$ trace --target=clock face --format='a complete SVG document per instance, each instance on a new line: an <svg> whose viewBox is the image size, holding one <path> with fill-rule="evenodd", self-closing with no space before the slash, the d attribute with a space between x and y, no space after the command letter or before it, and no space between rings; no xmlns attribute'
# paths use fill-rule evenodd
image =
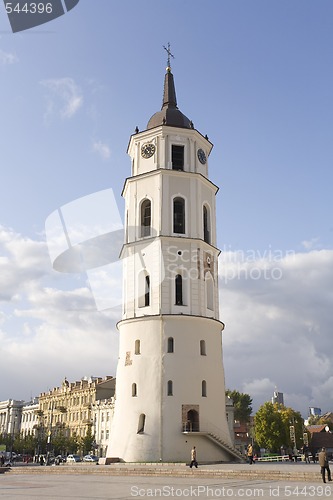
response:
<svg viewBox="0 0 333 500"><path fill-rule="evenodd" d="M203 149L198 149L197 154L198 158L200 162L200 163L205 164L207 160L205 152L204 153Z"/></svg>
<svg viewBox="0 0 333 500"><path fill-rule="evenodd" d="M152 157L154 154L156 150L156 148L154 144L152 143L147 143L141 146L141 156L146 159Z"/></svg>

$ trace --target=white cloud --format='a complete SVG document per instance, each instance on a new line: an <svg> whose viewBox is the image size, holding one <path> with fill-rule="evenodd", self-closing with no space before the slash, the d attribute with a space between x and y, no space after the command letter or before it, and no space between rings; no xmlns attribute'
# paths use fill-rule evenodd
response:
<svg viewBox="0 0 333 500"><path fill-rule="evenodd" d="M309 240L306 240L302 241L302 245L306 250L310 250L315 249L319 247L319 238L313 238Z"/></svg>
<svg viewBox="0 0 333 500"><path fill-rule="evenodd" d="M18 62L18 58L15 53L6 52L0 49L0 64L3 65L9 65Z"/></svg>
<svg viewBox="0 0 333 500"><path fill-rule="evenodd" d="M324 409L331 409L333 402L327 399L322 388L333 375L331 321L331 312L333 308L333 296L331 291L333 280L333 250L314 250L307 253L301 253L275 260L269 258L248 262L241 262L242 266L237 266L233 260L230 264L226 262L220 266L220 283L221 319L227 324L223 334L224 350L224 358L227 386L231 389L252 391L255 409L266 401L270 401L273 387L288 395L288 405L302 404L302 408L296 408L306 416L308 406L318 406ZM280 278L274 279L274 269L279 270Z"/></svg>
<svg viewBox="0 0 333 500"><path fill-rule="evenodd" d="M40 83L50 91L47 97L47 105L46 118L48 118L52 115L57 114L64 119L68 119L73 117L83 105L83 96L81 90L72 78L68 77L64 78L43 80Z"/></svg>
<svg viewBox="0 0 333 500"><path fill-rule="evenodd" d="M50 265L45 243L32 240L21 236L13 231L0 226L0 251L2 256L0 260L0 274L1 278L0 287L0 300L11 300L33 287L42 277L48 274Z"/></svg>
<svg viewBox="0 0 333 500"><path fill-rule="evenodd" d="M115 334L115 322L121 312L105 313L97 312L92 294L84 279L82 285L79 278L54 272L51 267L45 242L25 238L11 230L0 227L0 253L3 257L0 261L0 297L1 305L0 326L0 348L1 370L11 375L2 391L1 398L26 399L61 383L65 375L71 380L77 380L87 373L99 376L115 375L116 363L118 356L118 338Z"/></svg>
<svg viewBox="0 0 333 500"><path fill-rule="evenodd" d="M275 387L274 383L268 378L264 378L260 379L254 379L250 382L246 382L243 384L242 391L251 395L251 397L262 398L268 393L273 394Z"/></svg>
<svg viewBox="0 0 333 500"><path fill-rule="evenodd" d="M106 160L110 158L111 154L111 153L110 149L108 145L99 140L95 140L93 143L92 147L93 151L99 154L103 160Z"/></svg>

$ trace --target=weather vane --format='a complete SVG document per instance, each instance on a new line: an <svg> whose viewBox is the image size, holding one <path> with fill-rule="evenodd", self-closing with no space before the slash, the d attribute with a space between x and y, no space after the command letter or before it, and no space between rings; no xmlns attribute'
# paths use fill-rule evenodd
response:
<svg viewBox="0 0 333 500"><path fill-rule="evenodd" d="M170 57L174 58L174 56L171 52L170 48L170 44L168 41L168 45L167 47L163 46L164 50L166 50L167 54L168 54L167 65L167 69L171 69L170 58Z"/></svg>

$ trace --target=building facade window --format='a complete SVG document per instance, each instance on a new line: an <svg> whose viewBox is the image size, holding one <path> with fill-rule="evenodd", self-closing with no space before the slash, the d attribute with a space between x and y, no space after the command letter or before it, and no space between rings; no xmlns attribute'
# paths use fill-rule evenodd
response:
<svg viewBox="0 0 333 500"><path fill-rule="evenodd" d="M207 397L207 384L205 380L203 380L202 383L202 397Z"/></svg>
<svg viewBox="0 0 333 500"><path fill-rule="evenodd" d="M173 383L170 379L167 383L167 394L168 396L172 396L173 394Z"/></svg>
<svg viewBox="0 0 333 500"><path fill-rule="evenodd" d="M180 145L172 145L172 169L175 170L184 170L184 146Z"/></svg>
<svg viewBox="0 0 333 500"><path fill-rule="evenodd" d="M150 236L151 234L151 202L149 199L145 199L141 204L140 216L141 220L140 222L141 230L141 237Z"/></svg>
<svg viewBox="0 0 333 500"><path fill-rule="evenodd" d="M136 397L137 395L137 385L138 384L134 383L132 385L132 397Z"/></svg>
<svg viewBox="0 0 333 500"><path fill-rule="evenodd" d="M206 356L206 344L205 340L200 340L200 355L205 356Z"/></svg>
<svg viewBox="0 0 333 500"><path fill-rule="evenodd" d="M139 277L139 297L138 299L139 307L146 307L150 305L150 278L149 274L145 271L144 270L140 272Z"/></svg>
<svg viewBox="0 0 333 500"><path fill-rule="evenodd" d="M178 305L183 305L183 283L182 276L178 274L175 279L175 304Z"/></svg>
<svg viewBox="0 0 333 500"><path fill-rule="evenodd" d="M176 197L173 201L173 232L179 234L185 234L185 201L184 199L180 197Z"/></svg>
<svg viewBox="0 0 333 500"><path fill-rule="evenodd" d="M169 353L173 353L174 351L174 339L173 337L169 337L168 339L167 348L167 352Z"/></svg>
<svg viewBox="0 0 333 500"><path fill-rule="evenodd" d="M205 204L203 207L203 225L204 241L210 244L211 243L210 232L210 214L209 209Z"/></svg>
<svg viewBox="0 0 333 500"><path fill-rule="evenodd" d="M137 433L144 433L145 423L146 419L146 415L144 414L140 414L139 418L138 427Z"/></svg>
<svg viewBox="0 0 333 500"><path fill-rule="evenodd" d="M140 341L138 338L135 342L135 354L137 355L141 354L140 349Z"/></svg>
<svg viewBox="0 0 333 500"><path fill-rule="evenodd" d="M145 300L144 302L145 306L149 306L150 304L150 279L149 275L146 275L145 278Z"/></svg>

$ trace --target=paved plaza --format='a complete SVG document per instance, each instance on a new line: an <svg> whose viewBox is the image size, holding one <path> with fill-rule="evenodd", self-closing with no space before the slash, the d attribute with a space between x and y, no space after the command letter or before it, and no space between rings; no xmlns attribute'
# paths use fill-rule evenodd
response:
<svg viewBox="0 0 333 500"><path fill-rule="evenodd" d="M55 467L15 467L10 471L0 475L0 500L34 500L43 499L47 500L64 499L97 500L111 499L120 500L142 498L198 498L210 500L229 498L268 499L308 499L333 498L333 488L330 483L322 484L319 466L306 464L258 464L251 466L244 464L230 464L203 466L193 470L183 465L165 466L140 465L142 466L124 464L122 467L103 466L87 467L82 466L72 467L63 466ZM305 476L303 480L298 479L301 475Z"/></svg>

